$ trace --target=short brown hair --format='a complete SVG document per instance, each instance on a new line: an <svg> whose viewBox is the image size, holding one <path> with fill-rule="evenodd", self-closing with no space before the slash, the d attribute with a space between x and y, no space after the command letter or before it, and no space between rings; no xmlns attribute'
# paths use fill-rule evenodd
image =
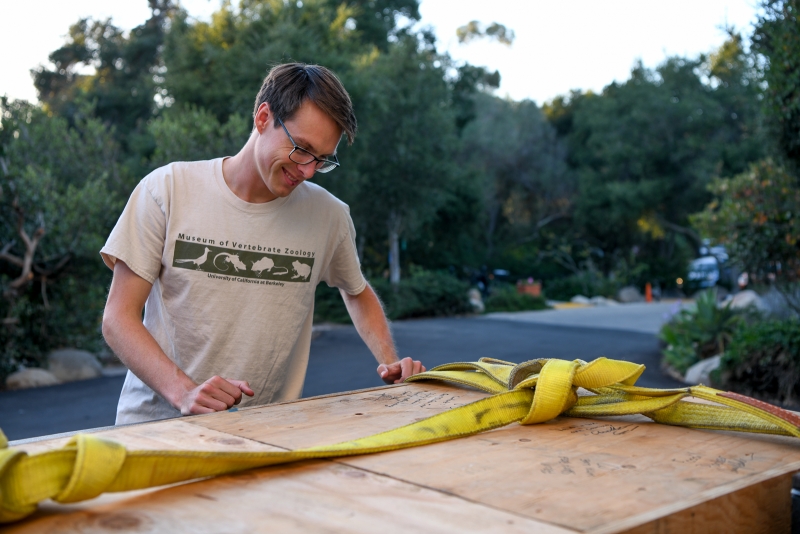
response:
<svg viewBox="0 0 800 534"><path fill-rule="evenodd" d="M274 117L274 126L279 127L279 119L285 121L290 119L306 99L310 100L337 123L347 137L348 144L352 144L357 131L357 123L350 97L343 85L333 72L323 66L298 63L287 63L273 67L265 79L255 101L254 116L261 104L267 102Z"/></svg>

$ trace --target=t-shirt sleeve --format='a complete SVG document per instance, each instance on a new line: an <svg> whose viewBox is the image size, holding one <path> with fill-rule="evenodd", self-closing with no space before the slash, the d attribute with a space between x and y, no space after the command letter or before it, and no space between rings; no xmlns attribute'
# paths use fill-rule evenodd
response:
<svg viewBox="0 0 800 534"><path fill-rule="evenodd" d="M161 268L161 261L166 235L166 215L148 187L145 179L140 182L134 190L124 210L100 253L107 266L112 269L115 262L120 259L135 273L152 284L158 278Z"/></svg>
<svg viewBox="0 0 800 534"><path fill-rule="evenodd" d="M358 295L364 290L367 284L366 280L362 273L356 247L356 232L351 218L347 212L347 233L340 240L333 253L331 261L321 278L330 286L339 288L351 295Z"/></svg>

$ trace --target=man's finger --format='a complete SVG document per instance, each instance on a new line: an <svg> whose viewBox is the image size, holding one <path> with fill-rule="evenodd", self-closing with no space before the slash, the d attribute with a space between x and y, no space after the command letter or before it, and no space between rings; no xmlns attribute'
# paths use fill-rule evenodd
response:
<svg viewBox="0 0 800 534"><path fill-rule="evenodd" d="M402 359L399 363L401 367L401 374L400 378L395 381L395 383L400 383L406 378L412 374L413 368L413 362L411 358L407 357Z"/></svg>
<svg viewBox="0 0 800 534"><path fill-rule="evenodd" d="M377 371L380 377L384 378L388 376L389 372L388 366L385 364L380 364L377 369Z"/></svg>
<svg viewBox="0 0 800 534"><path fill-rule="evenodd" d="M198 397L202 396L208 398L214 399L223 402L226 406L225 410L236 403L237 399L241 398L242 393L240 389L221 377L214 377L201 385Z"/></svg>
<svg viewBox="0 0 800 534"><path fill-rule="evenodd" d="M248 382L240 380L226 379L229 382L238 388L240 391L249 396L254 396L254 391L250 387Z"/></svg>
<svg viewBox="0 0 800 534"><path fill-rule="evenodd" d="M195 407L204 407L214 412L223 411L229 408L231 406L223 401L210 396L200 393L195 399L191 409L192 413L211 413L209 412L195 411Z"/></svg>

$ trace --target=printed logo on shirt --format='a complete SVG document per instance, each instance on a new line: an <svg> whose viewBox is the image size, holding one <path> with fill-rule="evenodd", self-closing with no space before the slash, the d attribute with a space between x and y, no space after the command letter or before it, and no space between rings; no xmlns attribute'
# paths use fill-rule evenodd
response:
<svg viewBox="0 0 800 534"><path fill-rule="evenodd" d="M314 262L312 254L307 252L305 256L258 252L256 246L246 250L226 248L195 242L191 242L178 239L175 243L173 262L173 267L212 273L208 277L230 279L236 281L250 281L242 279L266 280L286 282L309 282ZM288 248L287 252L297 252Z"/></svg>

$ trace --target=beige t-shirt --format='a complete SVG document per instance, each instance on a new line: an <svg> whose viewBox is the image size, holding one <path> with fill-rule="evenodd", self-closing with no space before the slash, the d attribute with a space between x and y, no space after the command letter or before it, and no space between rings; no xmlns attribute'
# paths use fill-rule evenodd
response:
<svg viewBox="0 0 800 534"><path fill-rule="evenodd" d="M110 268L118 258L153 286L145 306L144 325L172 361L198 384L215 375L248 381L256 396L243 398L241 405L272 403L300 398L309 356L315 287L321 281L355 295L366 287L356 252L355 233L348 206L314 183L302 182L289 196L257 205L240 200L228 187L222 175L222 158L209 161L173 163L152 172L139 183L100 254ZM180 416L180 412L129 371L119 400L116 423L123 424Z"/></svg>

